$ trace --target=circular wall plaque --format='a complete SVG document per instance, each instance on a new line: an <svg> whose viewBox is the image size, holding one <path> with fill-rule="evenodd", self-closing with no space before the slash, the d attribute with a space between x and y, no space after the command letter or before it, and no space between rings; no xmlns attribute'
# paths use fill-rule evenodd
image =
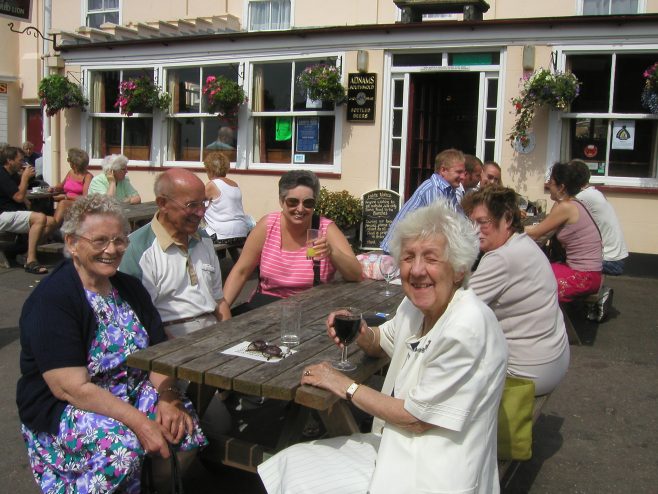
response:
<svg viewBox="0 0 658 494"><path fill-rule="evenodd" d="M530 132L525 136L527 136L527 140L525 144L526 145L522 145L520 140L517 138L514 142L514 148L518 153L523 154L529 154L534 150L536 142L536 138L534 132Z"/></svg>

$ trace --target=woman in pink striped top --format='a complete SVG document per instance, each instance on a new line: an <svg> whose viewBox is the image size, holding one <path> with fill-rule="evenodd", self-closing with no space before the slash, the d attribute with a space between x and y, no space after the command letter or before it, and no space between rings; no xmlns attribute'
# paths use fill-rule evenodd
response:
<svg viewBox="0 0 658 494"><path fill-rule="evenodd" d="M316 256L312 259L306 258L306 242L307 230L311 228L313 212L320 186L317 176L310 171L294 170L283 175L279 182L279 200L282 210L268 214L261 219L249 235L239 259L231 271L224 285L224 301L230 307L257 265L260 269L259 284L255 295L263 299L285 298L311 288L314 283L314 260L319 261L320 282L325 283L332 280L337 270L346 281L361 281L361 267L344 235L331 220L321 217L319 222L320 236L314 245ZM264 304L253 297L251 301L259 305Z"/></svg>

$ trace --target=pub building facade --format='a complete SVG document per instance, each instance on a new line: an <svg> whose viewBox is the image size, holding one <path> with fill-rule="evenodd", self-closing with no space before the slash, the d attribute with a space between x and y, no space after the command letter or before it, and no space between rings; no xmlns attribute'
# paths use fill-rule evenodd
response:
<svg viewBox="0 0 658 494"><path fill-rule="evenodd" d="M395 190L404 201L433 171L433 157L442 149L454 147L502 165L504 182L531 200L548 197L543 182L552 163L580 157L589 164L594 183L599 185L618 213L630 252L658 255L658 117L640 104L645 70L658 61L658 0L621 1L557 0L551 3L516 1L411 2L375 0L337 0L330 5L315 0L196 2L194 9L174 1L148 2L104 1L102 5L117 5L97 19L89 1L54 1L51 29L58 31L57 50L45 55L51 70L78 79L90 101L86 111L66 110L49 119L46 134L46 174L53 183L66 173L65 149L77 145L89 151L94 174L104 155L123 152L130 160L130 178L145 200L151 200L154 175L169 167L188 167L205 180L202 161L225 126L230 130L231 171L243 190L245 210L256 218L278 207L276 182L283 171L302 168L317 172L323 185L333 190L346 189L357 196L378 188ZM515 119L511 99L519 94L521 78L540 68L573 72L582 83L579 97L564 111L538 109L525 147L507 140ZM145 75L173 97L169 109L123 116L115 106L119 82ZM339 67L349 97L344 104L310 101L295 82L304 69L321 62ZM210 113L202 90L207 77L221 75L239 83L248 97L235 116L223 117ZM26 79L22 87L37 83Z"/></svg>

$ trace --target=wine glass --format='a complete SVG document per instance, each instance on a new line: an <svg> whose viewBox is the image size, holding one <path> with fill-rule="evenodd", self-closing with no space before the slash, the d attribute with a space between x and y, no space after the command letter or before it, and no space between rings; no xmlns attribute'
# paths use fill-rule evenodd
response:
<svg viewBox="0 0 658 494"><path fill-rule="evenodd" d="M397 277L399 273L399 269L395 260L392 256L385 255L381 255L379 259L378 266L380 272L384 278L386 282L386 287L383 295L390 296L395 293L390 288L390 283L393 279Z"/></svg>
<svg viewBox="0 0 658 494"><path fill-rule="evenodd" d="M332 362L333 367L342 371L351 371L356 369L356 365L351 362L347 359L347 347L351 342L355 340L358 335L362 317L360 309L350 307L336 308L334 320L334 329L338 338L343 345L341 352L341 357L339 361Z"/></svg>

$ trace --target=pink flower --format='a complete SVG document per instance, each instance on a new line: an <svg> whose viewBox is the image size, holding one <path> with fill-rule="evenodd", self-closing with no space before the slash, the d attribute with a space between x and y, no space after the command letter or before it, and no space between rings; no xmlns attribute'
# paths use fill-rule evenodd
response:
<svg viewBox="0 0 658 494"><path fill-rule="evenodd" d="M206 80L206 84L210 84L215 82L216 81L216 77L211 75L212 76L208 76Z"/></svg>

